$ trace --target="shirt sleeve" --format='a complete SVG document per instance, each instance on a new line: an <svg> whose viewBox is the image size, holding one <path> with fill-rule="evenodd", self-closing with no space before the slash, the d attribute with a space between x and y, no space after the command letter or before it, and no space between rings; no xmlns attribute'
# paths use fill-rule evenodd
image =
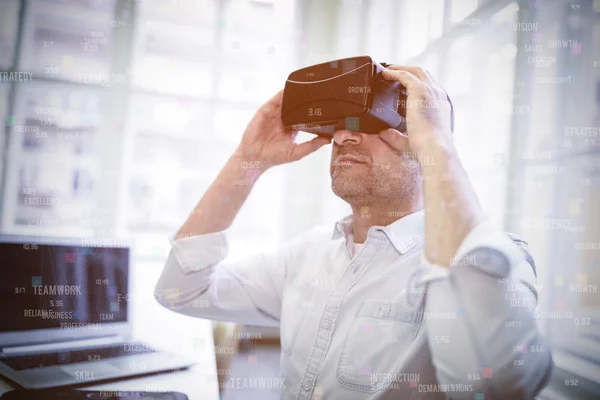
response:
<svg viewBox="0 0 600 400"><path fill-rule="evenodd" d="M276 252L260 252L238 261L227 261L230 229L224 231L170 240L172 248L155 289L155 297L159 303L169 309L185 315L209 319L230 321L238 323L262 326L278 326L281 308L281 297L286 275L288 249L292 245L286 244Z"/></svg>
<svg viewBox="0 0 600 400"><path fill-rule="evenodd" d="M465 238L451 264L450 269L431 264L423 256L423 266L417 286L425 287L425 306L424 321L438 381L442 384L455 384L472 385L473 391L452 393L452 398L473 398L473 392L484 394L486 398L532 399L548 382L553 366L550 349L541 336L534 315L537 300L534 265L524 243L495 228L487 221L478 226Z"/></svg>

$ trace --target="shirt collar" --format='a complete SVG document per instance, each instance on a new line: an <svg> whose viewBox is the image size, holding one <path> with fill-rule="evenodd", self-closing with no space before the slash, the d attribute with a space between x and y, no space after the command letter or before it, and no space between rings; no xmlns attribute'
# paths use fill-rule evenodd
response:
<svg viewBox="0 0 600 400"><path fill-rule="evenodd" d="M405 216L386 226L372 226L368 231L382 230L394 246L402 255L424 240L424 212L421 210ZM337 239L344 236L347 241L352 235L353 214L350 214L335 223L331 239Z"/></svg>

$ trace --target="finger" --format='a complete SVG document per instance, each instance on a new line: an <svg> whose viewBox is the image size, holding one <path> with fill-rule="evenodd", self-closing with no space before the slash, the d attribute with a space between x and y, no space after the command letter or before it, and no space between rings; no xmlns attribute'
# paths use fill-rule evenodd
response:
<svg viewBox="0 0 600 400"><path fill-rule="evenodd" d="M270 119L280 118L280 113L283 95L283 90L281 90L278 92L260 107L258 111L266 117Z"/></svg>
<svg viewBox="0 0 600 400"><path fill-rule="evenodd" d="M436 84L432 77L427 70L421 67L417 66L410 66L392 65L387 68L390 70L405 71L409 72L415 76L422 81L431 84Z"/></svg>
<svg viewBox="0 0 600 400"><path fill-rule="evenodd" d="M405 146L405 143L408 137L400 132L394 129L386 129L379 133L380 138L389 144L394 148L398 150L402 150Z"/></svg>
<svg viewBox="0 0 600 400"><path fill-rule="evenodd" d="M280 89L268 100L271 101L275 101L282 98L283 97L284 89Z"/></svg>
<svg viewBox="0 0 600 400"><path fill-rule="evenodd" d="M291 157L294 162L314 152L323 146L331 143L331 137L318 136L309 141L298 144L294 146Z"/></svg>
<svg viewBox="0 0 600 400"><path fill-rule="evenodd" d="M388 70L382 70L382 76L387 80L394 80L399 82L409 90L413 87L423 86L424 82L411 73L407 71L403 70Z"/></svg>
<svg viewBox="0 0 600 400"><path fill-rule="evenodd" d="M435 87L442 90L445 94L446 93L444 88L441 85L441 84L436 81L430 71L426 69L423 70L426 72L430 79L430 81L434 87Z"/></svg>
<svg viewBox="0 0 600 400"><path fill-rule="evenodd" d="M429 78L432 83L439 86L439 85L433 77L433 76L429 70L428 69L424 69L425 72Z"/></svg>
<svg viewBox="0 0 600 400"><path fill-rule="evenodd" d="M281 89L266 102L261 106L260 110L265 113L269 114L274 111L278 110L281 106L283 98L283 89Z"/></svg>

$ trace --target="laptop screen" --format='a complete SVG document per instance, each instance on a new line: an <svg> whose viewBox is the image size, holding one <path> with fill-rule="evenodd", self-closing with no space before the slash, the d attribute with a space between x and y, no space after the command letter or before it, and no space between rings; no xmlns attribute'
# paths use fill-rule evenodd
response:
<svg viewBox="0 0 600 400"><path fill-rule="evenodd" d="M125 247L84 247L78 246L11 243L0 243L0 326L0 332L33 330L55 328L68 330L86 328L98 328L107 323L127 321L128 278L129 249Z"/></svg>

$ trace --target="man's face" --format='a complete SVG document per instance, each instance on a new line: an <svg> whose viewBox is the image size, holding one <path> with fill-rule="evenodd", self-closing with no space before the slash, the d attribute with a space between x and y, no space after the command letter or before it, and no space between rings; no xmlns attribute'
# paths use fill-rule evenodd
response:
<svg viewBox="0 0 600 400"><path fill-rule="evenodd" d="M330 165L330 173L332 181L332 190L336 195L350 203L363 203L384 202L388 199L394 198L398 200L415 193L415 190L420 190L420 167L418 162L409 152L407 140L404 148L400 151L393 148L377 135L343 130L337 130L333 136L332 155Z"/></svg>

